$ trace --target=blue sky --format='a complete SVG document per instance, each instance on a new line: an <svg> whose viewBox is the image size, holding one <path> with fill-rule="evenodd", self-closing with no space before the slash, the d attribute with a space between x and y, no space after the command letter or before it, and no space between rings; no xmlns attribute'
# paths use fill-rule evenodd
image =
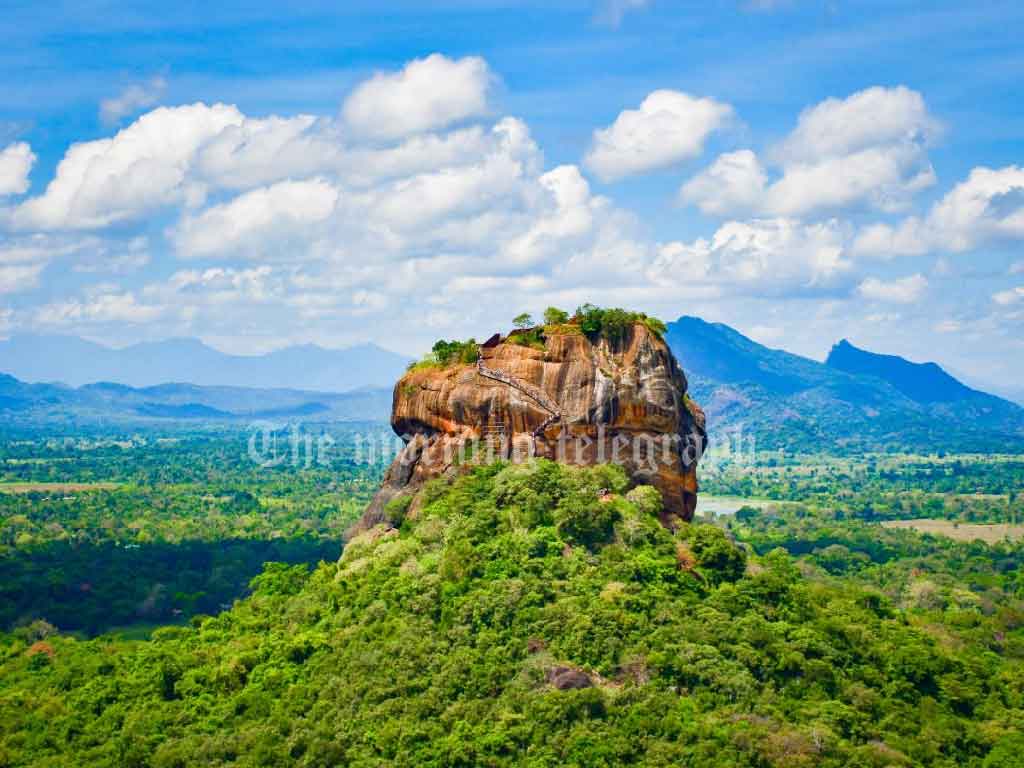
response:
<svg viewBox="0 0 1024 768"><path fill-rule="evenodd" d="M73 333L113 344L187 334L241 353L308 341L337 347L366 340L415 353L440 336L487 335L519 310L590 300L642 308L670 319L689 313L727 322L762 341L820 358L841 336L880 351L939 361L972 381L1012 391L1024 373L1024 192L1023 7L1018 3L752 1L438 2L320 4L176 3L13 4L0 28L0 333Z"/></svg>

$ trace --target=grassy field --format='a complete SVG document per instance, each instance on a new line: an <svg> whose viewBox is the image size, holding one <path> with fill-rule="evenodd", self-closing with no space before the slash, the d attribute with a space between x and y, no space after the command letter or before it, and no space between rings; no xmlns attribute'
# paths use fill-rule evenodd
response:
<svg viewBox="0 0 1024 768"><path fill-rule="evenodd" d="M910 529L923 533L945 536L960 541L972 541L978 539L991 544L1007 539L1016 540L1024 539L1024 524L975 524L944 520L919 519L911 520L889 521L882 523L883 527L898 529Z"/></svg>
<svg viewBox="0 0 1024 768"><path fill-rule="evenodd" d="M111 490L121 487L119 483L102 482L86 483L32 482L12 482L10 483L0 483L0 493L20 493L41 492L70 493L99 490Z"/></svg>

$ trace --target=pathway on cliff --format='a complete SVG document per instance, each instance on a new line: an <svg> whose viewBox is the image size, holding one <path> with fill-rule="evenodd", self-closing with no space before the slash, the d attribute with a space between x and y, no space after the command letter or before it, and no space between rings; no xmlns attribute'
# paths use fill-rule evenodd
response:
<svg viewBox="0 0 1024 768"><path fill-rule="evenodd" d="M550 414L546 420L533 431L534 438L542 434L552 424L562 419L562 414L557 404L548 397L543 391L504 372L489 368L484 365L483 348L478 348L477 370L480 375L503 383L522 392L535 401Z"/></svg>

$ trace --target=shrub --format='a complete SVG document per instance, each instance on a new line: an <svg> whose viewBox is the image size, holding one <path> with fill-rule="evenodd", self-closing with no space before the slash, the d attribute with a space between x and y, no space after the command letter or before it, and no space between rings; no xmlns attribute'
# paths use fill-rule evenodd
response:
<svg viewBox="0 0 1024 768"><path fill-rule="evenodd" d="M513 318L513 325L517 328L525 329L531 327L534 323L532 315L524 312Z"/></svg>
<svg viewBox="0 0 1024 768"><path fill-rule="evenodd" d="M533 462L526 464L513 464L500 471L494 480L494 495L499 508L508 510L509 520L516 525L530 527L549 525L552 521L551 510L559 497L561 476L560 468L554 462Z"/></svg>
<svg viewBox="0 0 1024 768"><path fill-rule="evenodd" d="M601 335L609 341L615 343L621 342L626 336L636 318L635 314L619 308L604 310L601 321Z"/></svg>
<svg viewBox="0 0 1024 768"><path fill-rule="evenodd" d="M630 311L619 308L603 309L591 304L585 304L577 308L571 319L566 312L555 307L548 307L544 313L544 327L532 328L534 321L530 313L522 313L513 319L515 328L506 341L522 346L544 350L547 335L569 335L584 334L592 339L603 338L613 343L620 343L634 324L641 323L659 338L668 330L664 322L643 313ZM431 352L418 362L411 363L408 367L410 371L431 368L445 368L456 365L475 364L479 357L479 348L476 340L472 338L466 341L438 340L433 346Z"/></svg>
<svg viewBox="0 0 1024 768"><path fill-rule="evenodd" d="M393 527L400 527L404 521L413 500L413 496L409 494L405 494L391 499L385 506L385 515Z"/></svg>
<svg viewBox="0 0 1024 768"><path fill-rule="evenodd" d="M604 311L592 304L585 304L577 308L573 319L577 321L583 333L589 336L595 336L601 333L603 315Z"/></svg>
<svg viewBox="0 0 1024 768"><path fill-rule="evenodd" d="M633 324L642 323L651 333L660 338L667 332L667 325L662 321L640 312L630 311L620 308L601 308L591 304L585 304L578 307L572 319L574 323L578 324L582 332L592 338L600 337L614 343L620 342L626 335Z"/></svg>
<svg viewBox="0 0 1024 768"><path fill-rule="evenodd" d="M620 517L618 506L613 503L605 503L595 498L589 499L575 495L562 499L555 511L555 519L558 532L564 536L591 549L608 542L612 537L614 526Z"/></svg>
<svg viewBox="0 0 1024 768"><path fill-rule="evenodd" d="M642 321L651 333L660 338L661 338L666 334L668 329L666 323L658 318L647 316L643 316Z"/></svg>
<svg viewBox="0 0 1024 768"><path fill-rule="evenodd" d="M738 510L736 512L734 516L737 521L744 524L750 523L760 515L760 510L754 507L748 505L744 505Z"/></svg>
<svg viewBox="0 0 1024 768"><path fill-rule="evenodd" d="M637 507L639 511L653 518L657 518L663 510L663 498L660 492L652 486L644 485L636 487L627 494L626 498Z"/></svg>
<svg viewBox="0 0 1024 768"><path fill-rule="evenodd" d="M55 636L43 625L0 640L4 663L0 677L0 765L477 765L889 766L930 765L1005 768L1021 765L1021 628L1015 605L994 603L995 612L906 614L859 581L818 575L778 548L733 584L744 555L719 530L695 524L673 534L657 524L653 491L635 488L622 498L621 468L577 468L540 460L534 465L485 467L427 486L428 505L399 531L370 530L350 542L341 566L323 562L313 573L271 565L253 593L216 617L195 617L191 626L159 629L147 643L108 636L89 641ZM952 543L988 602L1004 544L986 549ZM948 575L936 542L920 537L921 553L906 556L907 573L923 565L946 590ZM777 541L805 535L811 520L782 513L770 520L792 520ZM536 528L503 522L526 507L535 508ZM900 586L891 560L881 575L888 586ZM31 635L47 635L31 653L25 650ZM613 538L605 540L608 518L617 515ZM587 552L579 538L606 544ZM827 539L842 535L829 519ZM870 538L890 535L876 527Z"/></svg>
<svg viewBox="0 0 1024 768"><path fill-rule="evenodd" d="M309 568L306 564L294 565L277 562L269 562L264 564L264 571L251 581L251 587L254 593L265 595L293 595L299 592L309 577Z"/></svg>
<svg viewBox="0 0 1024 768"><path fill-rule="evenodd" d="M722 529L712 525L692 524L682 528L679 535L695 558L698 567L711 583L731 582L740 579L744 574L746 567L746 552L730 541Z"/></svg>
<svg viewBox="0 0 1024 768"><path fill-rule="evenodd" d="M518 345L543 350L545 349L545 339L543 329L531 329L529 330L521 330L515 331L508 337L508 341Z"/></svg>
<svg viewBox="0 0 1024 768"><path fill-rule="evenodd" d="M476 341L472 338L464 342L439 340L432 346L432 354L439 363L445 366L460 364L470 364L476 362L479 353Z"/></svg>
<svg viewBox="0 0 1024 768"><path fill-rule="evenodd" d="M655 516L647 514L631 492L626 498L633 506L627 506L615 528L618 540L628 547L649 546L671 540L671 535L661 524ZM660 494L653 492L658 495L660 506Z"/></svg>
<svg viewBox="0 0 1024 768"><path fill-rule="evenodd" d="M545 325L558 325L567 324L569 320L569 313L555 307L549 307L543 312L543 317Z"/></svg>
<svg viewBox="0 0 1024 768"><path fill-rule="evenodd" d="M475 363L480 355L476 340L472 338L466 341L446 340L438 340L433 346L431 352L421 360L410 364L407 370L417 370L427 368L445 368L450 366Z"/></svg>

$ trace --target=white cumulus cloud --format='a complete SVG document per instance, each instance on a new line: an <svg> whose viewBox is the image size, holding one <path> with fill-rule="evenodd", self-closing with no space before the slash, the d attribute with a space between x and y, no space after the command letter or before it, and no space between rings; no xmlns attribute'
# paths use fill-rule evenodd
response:
<svg viewBox="0 0 1024 768"><path fill-rule="evenodd" d="M284 299L287 278L268 265L261 265L253 268L239 269L228 267L215 267L202 270L184 270L176 272L164 283L152 283L143 288L143 297L152 304L160 306L173 305L184 306L194 313L198 305L213 306L243 303L249 305Z"/></svg>
<svg viewBox="0 0 1024 768"><path fill-rule="evenodd" d="M592 144L584 160L585 167L605 181L612 181L631 175L669 166L701 154L705 141L711 133L722 128L733 115L732 106L707 98L700 98L673 90L657 90L648 95L638 109L622 111L612 125L594 132Z"/></svg>
<svg viewBox="0 0 1024 768"><path fill-rule="evenodd" d="M244 118L237 108L221 104L210 106L198 103L174 108L160 108L148 113L111 138L80 143L71 146L58 166L56 175L41 196L28 199L13 211L13 221L18 227L49 229L94 229L139 216L162 206L200 201L206 192L201 186L190 182L189 168L200 147L228 126L240 124Z"/></svg>
<svg viewBox="0 0 1024 768"><path fill-rule="evenodd" d="M809 225L791 218L726 222L708 239L699 239L691 243L674 242L663 245L651 266L650 277L655 282L672 282L683 285L704 283L717 285L721 293L775 295L818 292L837 287L854 267L846 252L844 228L836 221Z"/></svg>
<svg viewBox="0 0 1024 768"><path fill-rule="evenodd" d="M935 251L966 252L988 243L1024 239L1024 169L1016 165L997 169L978 167L973 169L966 180L959 183L930 209L925 217L910 217L894 226L879 224L866 227L859 235L855 247L859 253L871 255L916 255Z"/></svg>
<svg viewBox="0 0 1024 768"><path fill-rule="evenodd" d="M290 117L245 118L228 124L202 144L195 155L193 173L197 182L227 189L246 189L282 180L317 174L341 160L344 149L326 126L320 126L317 119L309 114Z"/></svg>
<svg viewBox="0 0 1024 768"><path fill-rule="evenodd" d="M767 183L767 175L755 153L749 150L741 150L722 155L707 169L686 183L680 191L680 197L683 202L697 205L704 213L720 216L757 210L762 201Z"/></svg>
<svg viewBox="0 0 1024 768"><path fill-rule="evenodd" d="M823 157L850 155L863 150L888 145L923 144L936 137L940 130L939 124L930 114L921 94L903 86L888 88L876 86L856 93L845 99L830 98L801 113L797 126L776 151L786 160L814 162Z"/></svg>
<svg viewBox="0 0 1024 768"><path fill-rule="evenodd" d="M35 155L28 144L24 142L18 142L9 145L0 152L0 196L17 195L25 193L29 187L29 174L36 160Z"/></svg>
<svg viewBox="0 0 1024 768"><path fill-rule="evenodd" d="M46 234L34 234L25 236L0 238L0 293L13 293L27 291L39 285L39 279L44 269L52 262L65 259L75 266L102 253L109 246L103 239L91 236L84 238L57 236Z"/></svg>
<svg viewBox="0 0 1024 768"><path fill-rule="evenodd" d="M303 241L309 240L308 229L331 216L339 199L339 191L322 178L303 181L286 181L247 192L227 203L210 207L197 216L187 216L181 221L173 235L178 254L187 258L240 253L247 256L264 256L287 249L288 240L298 238Z"/></svg>
<svg viewBox="0 0 1024 768"><path fill-rule="evenodd" d="M906 208L917 193L935 183L935 175L927 156L927 146L940 134L940 124L929 114L922 95L905 87L887 88L873 87L852 95L846 99L828 99L802 112L794 130L768 154L770 173L751 149L722 155L708 168L683 185L680 193L683 201L696 205L707 214L724 216L750 212L775 216L804 216L811 213L863 207L894 213Z"/></svg>
<svg viewBox="0 0 1024 768"><path fill-rule="evenodd" d="M880 223L865 226L858 234L853 246L854 253L885 258L900 256L922 255L931 249L922 231L920 218L912 217L895 227Z"/></svg>
<svg viewBox="0 0 1024 768"><path fill-rule="evenodd" d="M411 61L398 73L380 73L356 88L343 104L342 116L349 128L359 136L382 140L398 139L413 134L444 128L454 123L485 114L488 108L488 96L493 77L485 61L477 56L454 60L436 53L425 58Z"/></svg>
<svg viewBox="0 0 1024 768"><path fill-rule="evenodd" d="M150 243L146 236L137 236L125 241L113 241L96 239L86 239L79 242L89 242L90 246L81 253L74 261L72 268L78 273L127 274L140 270L150 262Z"/></svg>

